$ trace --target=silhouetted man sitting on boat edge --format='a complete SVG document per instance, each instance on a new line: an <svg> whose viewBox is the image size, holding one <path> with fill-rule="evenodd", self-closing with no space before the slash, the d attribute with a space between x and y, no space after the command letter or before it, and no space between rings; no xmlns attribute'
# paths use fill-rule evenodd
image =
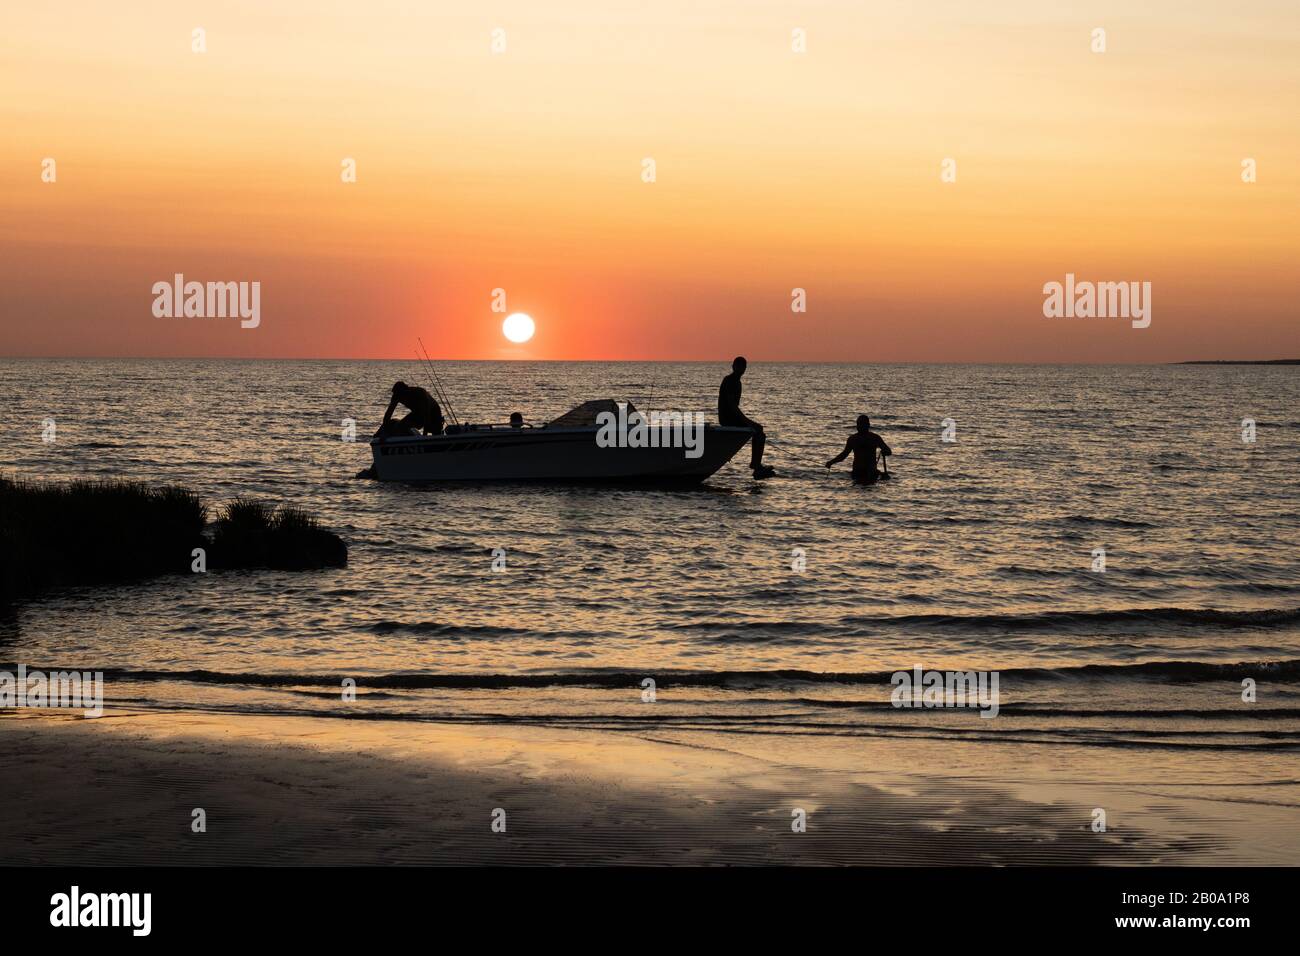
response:
<svg viewBox="0 0 1300 956"><path fill-rule="evenodd" d="M381 437L404 436L419 434L434 435L443 434L444 420L439 404L425 389L399 381L393 386L391 400L377 434ZM399 420L393 420L394 411L399 404L409 409L410 414Z"/></svg>
<svg viewBox="0 0 1300 956"><path fill-rule="evenodd" d="M748 365L745 357L736 357L732 364L732 373L724 377L719 390L718 408L719 424L724 426L749 427L754 433L751 442L751 467L755 478L766 478L776 474L773 468L761 464L766 438L763 426L745 416L739 409L742 392L741 379Z"/></svg>
<svg viewBox="0 0 1300 956"><path fill-rule="evenodd" d="M842 461L852 452L855 456L851 475L855 481L871 483L877 481L880 477L876 459L878 450L883 456L892 455L892 450L879 435L871 431L870 419L866 414L857 417L857 432L848 437L844 450L825 464L828 469Z"/></svg>

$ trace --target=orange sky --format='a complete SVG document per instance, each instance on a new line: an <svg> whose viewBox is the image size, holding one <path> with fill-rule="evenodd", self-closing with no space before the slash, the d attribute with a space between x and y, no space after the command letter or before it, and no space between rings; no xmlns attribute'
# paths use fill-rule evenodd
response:
<svg viewBox="0 0 1300 956"><path fill-rule="evenodd" d="M757 2L753 0L500 0L489 5L435 2L7 3L0 20L0 355L410 357L418 334L436 357L479 358L782 360L1091 362L1300 357L1300 53L1300 4L1195 2ZM1070 272L1085 280L1152 282L1153 323L1043 318L1043 285ZM152 286L180 272L193 281L260 281L262 323L154 317ZM520 347L503 340L493 289L537 321L537 337ZM808 312L790 311L793 288L807 289ZM1090 51L1092 28L1106 28L1106 53ZM1257 160L1258 183L1240 181L1245 157ZM357 183L340 181L343 158L356 159ZM940 182L941 161L956 159L957 182ZM792 29L807 30L807 53L791 51ZM207 52L191 52L193 28L205 29ZM657 181L642 182L642 158L655 159ZM42 182L43 159L55 159L56 182ZM505 29L505 52L492 52L493 28Z"/></svg>

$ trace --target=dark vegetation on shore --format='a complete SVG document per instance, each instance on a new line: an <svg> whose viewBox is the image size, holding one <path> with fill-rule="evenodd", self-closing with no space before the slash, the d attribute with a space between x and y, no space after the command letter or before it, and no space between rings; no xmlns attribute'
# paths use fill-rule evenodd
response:
<svg viewBox="0 0 1300 956"><path fill-rule="evenodd" d="M204 549L207 570L246 568L305 569L346 566L346 544L301 510L244 499L234 500L210 524L208 507L191 491L174 487L153 488L140 483L113 481L84 481L64 485L18 481L0 477L0 603L37 594L46 589L63 586L119 584L168 573L194 573L195 549Z"/></svg>

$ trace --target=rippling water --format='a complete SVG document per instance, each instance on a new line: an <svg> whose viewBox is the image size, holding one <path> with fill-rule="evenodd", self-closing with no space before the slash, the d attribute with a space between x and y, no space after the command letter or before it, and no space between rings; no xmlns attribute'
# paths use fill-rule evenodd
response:
<svg viewBox="0 0 1300 956"><path fill-rule="evenodd" d="M109 703L338 714L341 677L360 683L352 715L793 734L939 735L1119 747L1292 750L1300 737L1300 517L1300 369L1281 367L1109 367L752 365L745 379L745 410L767 426L777 478L758 484L747 475L747 450L698 491L517 486L403 487L356 479L393 380L427 382L416 362L0 361L0 468L27 478L125 477L192 487L214 504L246 494L304 506L350 543L350 565L341 571L229 573L167 578L121 589L68 592L25 606L0 636L0 661L107 670ZM542 422L591 397L630 399L641 408L714 412L725 363L442 363L438 368L462 418L502 422L513 409ZM889 672L913 667L999 670L1003 719L889 707ZM823 468L865 409L894 450L891 482L863 488ZM361 444L340 441L343 419L356 418ZM658 706L641 704L643 679L658 682ZM1244 677L1259 682L1258 702L1241 702ZM1257 421L1257 441L1242 442L1242 418ZM494 548L506 549L507 571L492 573ZM57 441L42 442L44 418L56 419ZM941 442L942 420L954 420L956 442ZM1106 572L1090 571L1098 547L1106 550ZM791 570L799 548L807 570Z"/></svg>

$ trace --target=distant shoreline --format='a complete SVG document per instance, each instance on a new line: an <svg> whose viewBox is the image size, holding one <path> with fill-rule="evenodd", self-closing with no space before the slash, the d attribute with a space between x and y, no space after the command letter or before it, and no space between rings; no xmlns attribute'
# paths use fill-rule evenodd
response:
<svg viewBox="0 0 1300 956"><path fill-rule="evenodd" d="M1175 363L1181 365L1300 365L1300 359L1279 359L1275 360L1194 360Z"/></svg>

